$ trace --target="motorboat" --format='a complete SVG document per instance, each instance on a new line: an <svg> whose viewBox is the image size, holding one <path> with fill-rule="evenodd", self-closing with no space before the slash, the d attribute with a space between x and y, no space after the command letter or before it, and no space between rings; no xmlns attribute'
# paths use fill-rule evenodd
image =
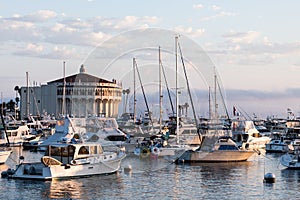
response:
<svg viewBox="0 0 300 200"><path fill-rule="evenodd" d="M263 148L265 148L265 145L271 141L271 138L268 136L262 136L262 135L256 128L252 120L234 119L232 122L231 127L231 131L233 139L235 140L239 147L241 147L245 149L253 149L257 150Z"/></svg>
<svg viewBox="0 0 300 200"><path fill-rule="evenodd" d="M183 153L183 155L178 158L176 162L178 163L191 162L237 162L246 161L256 152L253 150L240 149L238 146L231 137L227 136L217 137L219 136L204 136L202 140L203 140L201 146L196 150L189 150ZM217 140L215 143L213 141ZM211 146L212 142L214 144Z"/></svg>
<svg viewBox="0 0 300 200"><path fill-rule="evenodd" d="M274 139L270 141L270 142L266 144L266 148L265 149L267 153L284 153L294 151L294 148L292 139L282 137L279 139Z"/></svg>
<svg viewBox="0 0 300 200"><path fill-rule="evenodd" d="M281 156L280 159L280 164L289 169L300 169L300 156L299 152L295 152L293 153L287 153Z"/></svg>
<svg viewBox="0 0 300 200"><path fill-rule="evenodd" d="M115 118L101 117L93 116L82 118L74 118L66 116L66 117L57 120L57 123L55 127L55 133L47 139L40 145L44 146L50 144L55 143L61 140L69 140L74 139L79 140L85 142L90 142L101 143L103 147L104 144L111 145L120 145L127 141L127 136L125 133L118 129L118 125Z"/></svg>
<svg viewBox="0 0 300 200"><path fill-rule="evenodd" d="M6 124L6 128L5 130L4 126L0 126L0 145L6 145L8 141L10 144L10 146L22 146L23 142L32 140L32 139L36 138L36 135L31 134L27 125L24 123L16 121L12 122L10 122Z"/></svg>
<svg viewBox="0 0 300 200"><path fill-rule="evenodd" d="M20 164L17 165L16 169L9 169L1 174L3 178L23 179L44 180L49 180L76 177L89 176L94 175L109 174L117 172L120 168L121 160L127 155L121 151L113 152L115 151L104 151L99 143L58 143L47 146L47 150L44 156L42 157L40 162L29 162L27 163L21 160Z"/></svg>

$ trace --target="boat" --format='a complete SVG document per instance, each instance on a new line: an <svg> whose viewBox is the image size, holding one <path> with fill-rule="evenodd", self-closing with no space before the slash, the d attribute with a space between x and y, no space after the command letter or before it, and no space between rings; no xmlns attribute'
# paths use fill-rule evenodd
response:
<svg viewBox="0 0 300 200"><path fill-rule="evenodd" d="M196 162L239 162L246 161L256 152L253 150L240 149L238 146L231 137L227 136L218 137L216 136L203 136L203 141L199 149L195 150L189 150L187 151L181 156L176 160L176 163L182 163L189 162L187 163ZM210 145L217 137L217 141L214 144L212 148L211 149Z"/></svg>
<svg viewBox="0 0 300 200"><path fill-rule="evenodd" d="M288 138L281 137L280 139L272 139L268 144L267 142L266 147L265 149L267 153L283 153L290 152L294 151L293 140Z"/></svg>
<svg viewBox="0 0 300 200"><path fill-rule="evenodd" d="M6 146L1 147L0 150L0 165L5 164L5 163L11 154L12 152L11 148L10 147L9 148L10 144L9 140L6 140ZM1 127L0 129L4 131L2 132L1 130L0 132L6 136L7 135L7 131L6 124L4 118L4 117L1 112L0 114L1 116Z"/></svg>
<svg viewBox="0 0 300 200"><path fill-rule="evenodd" d="M256 128L252 120L246 120L239 118L237 119L233 119L231 125L231 130L233 139L235 140L239 147L241 147L245 149L254 149L259 150L257 149L265 148L265 145L271 141L271 138L267 136L262 136L258 130Z"/></svg>
<svg viewBox="0 0 300 200"><path fill-rule="evenodd" d="M3 178L21 179L40 180L45 180L62 179L67 178L89 176L94 175L109 174L117 172L120 168L121 160L127 155L121 151L116 152L104 151L100 143L58 143L47 146L47 150L44 156L42 157L40 162L30 162L26 163L23 159L17 166L16 169L9 169L1 174Z"/></svg>
<svg viewBox="0 0 300 200"><path fill-rule="evenodd" d="M295 152L293 153L287 153L281 156L280 159L280 164L289 169L300 169L300 156L299 152Z"/></svg>
<svg viewBox="0 0 300 200"><path fill-rule="evenodd" d="M103 117L91 116L83 118L77 118L73 117L73 118L67 116L63 118L58 120L57 119L57 123L55 127L55 133L47 139L40 145L45 146L49 144L55 143L61 140L65 140L69 141L73 139L79 140L85 142L98 142L104 145L104 143L114 145L120 145L126 142L127 136L125 133L118 129L118 125L115 118Z"/></svg>
<svg viewBox="0 0 300 200"><path fill-rule="evenodd" d="M1 126L0 129L0 145L5 146L6 146L8 140L9 140L10 146L22 146L23 142L28 141L29 141L36 138L36 135L31 134L27 125L24 123L20 121L13 121L6 123L6 131L5 129L4 131L4 126Z"/></svg>

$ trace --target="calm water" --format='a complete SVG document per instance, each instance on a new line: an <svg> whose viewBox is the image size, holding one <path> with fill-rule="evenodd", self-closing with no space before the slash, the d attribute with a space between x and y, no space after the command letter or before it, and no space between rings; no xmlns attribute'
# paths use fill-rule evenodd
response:
<svg viewBox="0 0 300 200"><path fill-rule="evenodd" d="M300 170L286 170L278 163L279 154L263 154L254 156L247 162L240 163L198 164L190 165L186 164L180 165L171 164L168 160L151 158L140 159L134 156L129 156L122 162L122 169L119 173L108 175L102 175L83 178L55 181L29 181L0 179L0 199L105 199L248 199L297 199L300 195ZM0 166L1 171L5 170L9 167L14 167L20 154L16 148L7 164ZM264 173L271 172L276 175L276 183L272 184L263 184ZM33 153L22 151L26 161L31 161L38 160L42 154L37 153ZM132 172L122 170L129 165L132 165Z"/></svg>

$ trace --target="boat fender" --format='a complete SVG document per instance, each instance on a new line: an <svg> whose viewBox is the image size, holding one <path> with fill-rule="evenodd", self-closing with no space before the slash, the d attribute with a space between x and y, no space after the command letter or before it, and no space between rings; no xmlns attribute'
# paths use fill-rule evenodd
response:
<svg viewBox="0 0 300 200"><path fill-rule="evenodd" d="M145 148L141 151L140 156L144 158L147 157L150 153L149 149Z"/></svg>
<svg viewBox="0 0 300 200"><path fill-rule="evenodd" d="M157 147L153 147L152 150L152 154L157 155L159 155L160 151L161 150Z"/></svg>

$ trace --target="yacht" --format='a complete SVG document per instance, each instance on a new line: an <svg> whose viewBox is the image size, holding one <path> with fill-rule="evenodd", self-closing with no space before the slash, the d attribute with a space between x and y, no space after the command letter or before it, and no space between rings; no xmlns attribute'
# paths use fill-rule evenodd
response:
<svg viewBox="0 0 300 200"><path fill-rule="evenodd" d="M45 154L41 159L41 162L31 162L25 163L22 159L20 164L14 169L9 169L1 174L3 178L23 179L38 180L49 180L76 177L116 173L120 168L121 160L126 156L124 152L120 151L116 152L104 151L99 143L58 143L47 146L47 150Z"/></svg>
<svg viewBox="0 0 300 200"><path fill-rule="evenodd" d="M258 149L265 148L265 145L271 141L271 138L268 136L262 136L261 134L256 128L253 122L254 121L248 120L238 119L234 119L231 124L231 131L233 139L235 140L239 147L246 149Z"/></svg>
<svg viewBox="0 0 300 200"><path fill-rule="evenodd" d="M190 150L186 151L183 155L178 158L176 162L178 163L191 162L237 162L246 161L256 152L252 150L240 149L238 146L233 140L231 137L225 136L220 137L216 136L204 136L203 139L201 146L196 150Z"/></svg>

